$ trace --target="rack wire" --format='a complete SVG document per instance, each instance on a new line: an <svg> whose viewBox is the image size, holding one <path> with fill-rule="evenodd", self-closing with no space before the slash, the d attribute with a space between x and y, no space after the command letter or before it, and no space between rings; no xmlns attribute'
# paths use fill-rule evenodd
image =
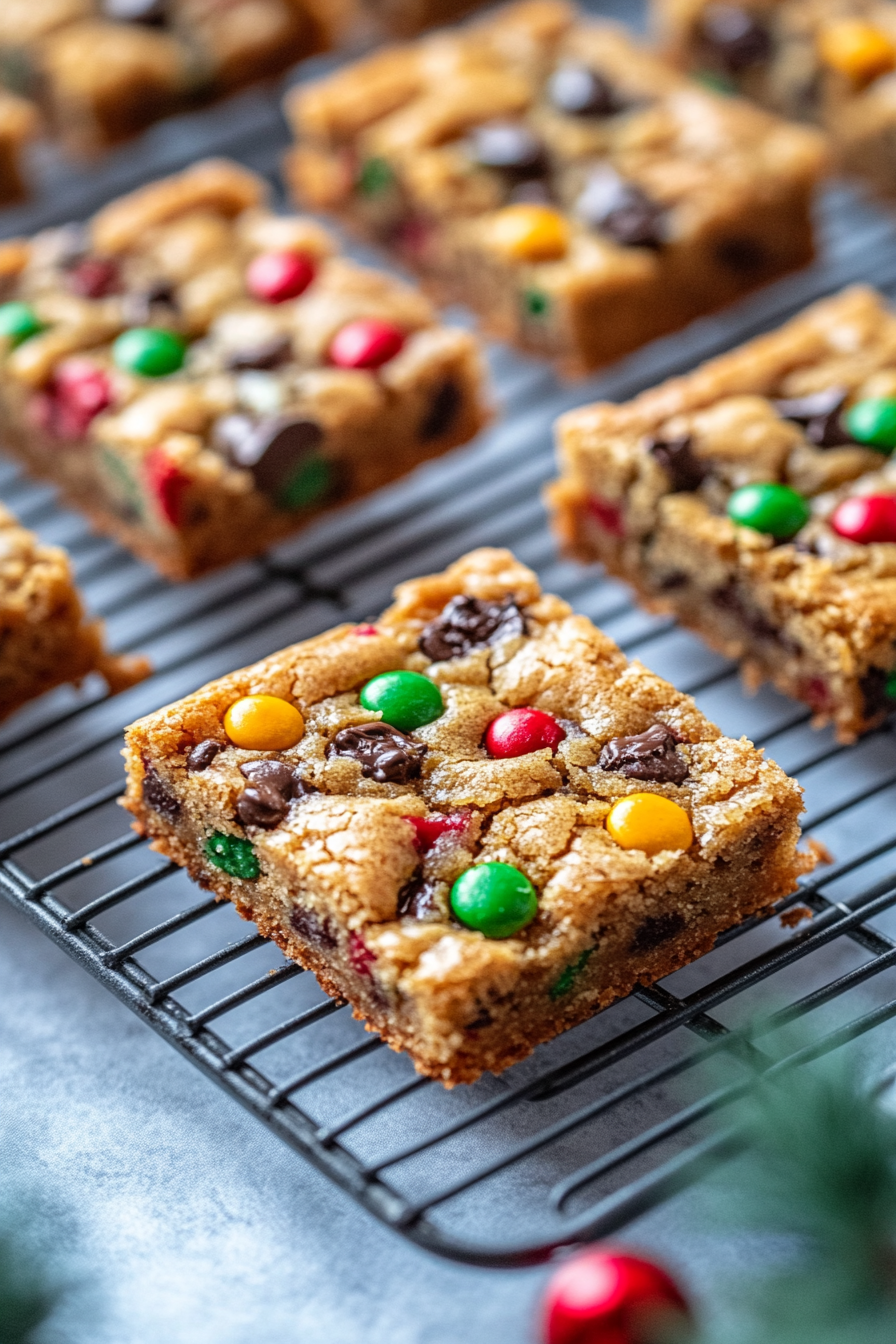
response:
<svg viewBox="0 0 896 1344"><path fill-rule="evenodd" d="M733 309L652 346L583 385L559 386L545 366L497 348L490 355L501 419L480 439L257 560L174 588L59 505L51 490L0 464L0 494L25 523L68 548L92 609L105 618L115 647L149 652L155 676L112 700L93 682L45 695L0 728L0 889L7 900L237 1101L386 1224L432 1252L478 1265L514 1266L547 1257L560 1247L615 1231L737 1149L737 1134L707 1125L772 1058L765 1045L794 1018L811 1025L811 1041L793 1063L861 1039L882 1067L893 1061L887 1025L896 1014L896 755L891 721L849 748L809 729L807 712L769 690L747 702L731 667L669 621L640 613L621 584L557 558L538 494L552 472L550 425L561 409L598 396L621 399L785 318L805 303L854 279L896 290L896 227L890 217L839 187L823 201L821 262ZM375 616L398 580L437 568L477 544L509 545L555 590L698 701L728 733L744 732L801 779L807 795L806 829L835 854L778 913L812 910L811 923L749 920L698 962L598 1014L501 1076L450 1092L416 1074L301 970L132 834L115 802L122 789L120 737L125 723L225 672L341 620ZM251 99L224 126L212 115L182 145L181 161L234 144L243 159L268 172L285 133L271 103ZM738 1029L770 995L777 1006L748 1046ZM62 191L55 218L99 202ZM165 161L127 167L133 177L176 166L166 140ZM45 205L26 224L51 222ZM106 178L94 184L98 199L110 191Z"/></svg>

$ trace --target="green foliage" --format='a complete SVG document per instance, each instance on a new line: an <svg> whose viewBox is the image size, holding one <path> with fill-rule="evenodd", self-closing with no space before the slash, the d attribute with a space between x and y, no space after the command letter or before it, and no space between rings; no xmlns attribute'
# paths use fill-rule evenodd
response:
<svg viewBox="0 0 896 1344"><path fill-rule="evenodd" d="M44 1270L35 1264L35 1256L22 1248L10 1225L10 1229L0 1231L0 1344L36 1344L38 1328L53 1312L60 1296L60 1288Z"/></svg>

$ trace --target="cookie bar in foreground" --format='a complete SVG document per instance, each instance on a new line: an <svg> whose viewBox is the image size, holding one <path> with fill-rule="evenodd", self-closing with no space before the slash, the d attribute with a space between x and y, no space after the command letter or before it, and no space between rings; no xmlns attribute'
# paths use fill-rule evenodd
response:
<svg viewBox="0 0 896 1344"><path fill-rule="evenodd" d="M462 301L476 312L489 333L551 359L570 375L596 367L807 262L812 257L811 194L826 158L819 133L779 121L742 100L727 98L689 82L638 45L620 26L581 20L560 0L525 0L462 27L385 50L289 93L286 109L298 140L284 167L297 199L312 208L334 212L353 228L391 247L424 277L439 298Z"/></svg>
<svg viewBox="0 0 896 1344"><path fill-rule="evenodd" d="M843 742L879 722L896 703L896 462L886 460L896 444L896 317L873 290L858 286L817 304L780 328L622 405L598 404L568 413L557 423L561 478L549 491L559 535L581 558L602 560L610 572L630 581L650 609L674 613L722 653L741 660L748 687L766 680L811 706L817 724L831 720Z"/></svg>
<svg viewBox="0 0 896 1344"><path fill-rule="evenodd" d="M124 802L141 834L275 941L394 1048L409 1052L417 1070L450 1085L501 1070L633 988L668 974L711 948L718 933L786 898L813 860L797 851L800 787L747 741L724 738L688 697L622 654L614 642L557 597L541 594L535 576L507 551L479 549L440 574L400 584L394 603L375 625L339 627L220 680L132 725L127 732L128 789Z"/></svg>
<svg viewBox="0 0 896 1344"><path fill-rule="evenodd" d="M363 495L474 435L486 420L478 346L469 333L441 326L429 302L412 286L339 256L333 236L308 218L275 215L266 207L263 181L237 164L211 159L114 201L84 226L66 226L0 245L0 421L3 443L36 473L51 479L94 523L174 579L259 553L330 506Z"/></svg>
<svg viewBox="0 0 896 1344"><path fill-rule="evenodd" d="M113 694L143 679L151 671L148 662L139 656L114 656L106 652L101 622L86 619L66 553L60 547L44 545L0 504L0 719L49 689L66 682L77 682L95 670L101 674Z"/></svg>
<svg viewBox="0 0 896 1344"><path fill-rule="evenodd" d="M745 0L729 3L716 0L653 0L653 22L660 44L673 61L718 87L742 94L783 115L817 124L830 135L839 164L845 171L865 176L881 193L896 194L896 165L892 148L896 125L896 5L885 0Z"/></svg>

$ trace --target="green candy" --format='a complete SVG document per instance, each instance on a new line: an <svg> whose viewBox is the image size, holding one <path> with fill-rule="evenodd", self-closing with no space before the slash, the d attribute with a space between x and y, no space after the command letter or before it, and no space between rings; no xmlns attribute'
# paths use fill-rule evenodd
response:
<svg viewBox="0 0 896 1344"><path fill-rule="evenodd" d="M369 197L381 195L394 184L394 175L391 167L385 159L378 157L372 157L363 163L357 177L357 186L361 194Z"/></svg>
<svg viewBox="0 0 896 1344"><path fill-rule="evenodd" d="M44 325L29 304L17 301L0 304L0 337L7 338L13 348L21 344L44 329Z"/></svg>
<svg viewBox="0 0 896 1344"><path fill-rule="evenodd" d="M775 483L748 484L735 490L728 500L727 511L729 518L736 523L770 535L780 541L793 537L809 520L811 513L808 503L800 494L788 486Z"/></svg>
<svg viewBox="0 0 896 1344"><path fill-rule="evenodd" d="M851 407L843 417L845 425L851 437L861 444L886 452L891 451L896 445L896 398L873 398L860 401Z"/></svg>
<svg viewBox="0 0 896 1344"><path fill-rule="evenodd" d="M896 701L896 669L888 674L885 684L885 697L890 700Z"/></svg>
<svg viewBox="0 0 896 1344"><path fill-rule="evenodd" d="M322 456L314 455L304 460L290 479L281 488L276 501L279 507L289 510L295 510L308 507L320 501L329 491L332 485L333 475L330 462Z"/></svg>
<svg viewBox="0 0 896 1344"><path fill-rule="evenodd" d="M724 75L708 70L702 70L695 73L693 77L696 82L713 91L731 97L737 93L737 87L735 83Z"/></svg>
<svg viewBox="0 0 896 1344"><path fill-rule="evenodd" d="M566 967L549 991L550 998L555 1001L569 992L572 988L579 975L586 965L594 950L593 948L586 948L577 960Z"/></svg>
<svg viewBox="0 0 896 1344"><path fill-rule="evenodd" d="M475 865L464 872L453 884L450 900L452 910L459 921L467 927L482 932L487 938L505 938L516 934L530 923L538 912L538 897L532 882L514 866L500 862L489 862Z"/></svg>
<svg viewBox="0 0 896 1344"><path fill-rule="evenodd" d="M254 880L259 877L260 867L254 847L250 841L220 832L214 832L208 839L205 846L205 853L210 862L232 876L247 880Z"/></svg>
<svg viewBox="0 0 896 1344"><path fill-rule="evenodd" d="M115 340L112 348L113 358L117 366L127 372L150 378L161 377L175 372L180 369L184 361L187 343L176 333L162 328L131 328L123 333Z"/></svg>
<svg viewBox="0 0 896 1344"><path fill-rule="evenodd" d="M544 291L533 289L528 289L523 292L522 299L524 311L529 317L540 318L544 317L548 314L551 305L549 296Z"/></svg>
<svg viewBox="0 0 896 1344"><path fill-rule="evenodd" d="M410 732L440 717L444 712L444 703L438 685L417 672L400 670L381 674L368 681L360 692L359 700L362 707L369 711L381 713L383 722L403 732Z"/></svg>

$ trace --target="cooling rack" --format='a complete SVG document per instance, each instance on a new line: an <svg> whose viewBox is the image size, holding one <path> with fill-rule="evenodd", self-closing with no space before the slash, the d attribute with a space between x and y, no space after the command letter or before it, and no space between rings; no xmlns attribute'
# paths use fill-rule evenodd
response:
<svg viewBox="0 0 896 1344"><path fill-rule="evenodd" d="M808 301L855 279L896 291L896 221L846 188L831 188L820 205L821 261L733 309L652 346L586 383L561 387L545 366L499 348L489 353L500 418L481 438L255 561L173 588L58 504L53 492L0 462L0 494L27 525L68 548L92 610L105 617L115 648L147 651L157 669L151 679L112 700L91 680L78 692L65 687L26 707L0 730L0 888L7 900L229 1094L382 1221L423 1247L458 1260L496 1267L531 1263L566 1245L612 1232L690 1182L737 1146L737 1134L707 1124L771 1058L765 1047L786 1021L803 1019L811 1041L793 1063L860 1038L882 1069L896 1058L886 1025L896 1014L896 755L891 721L848 749L809 728L807 712L769 690L745 700L734 668L669 621L639 612L620 583L557 558L538 493L552 473L551 423L560 410L598 396L620 399L780 321ZM695 964L613 1006L500 1076L449 1092L416 1074L298 968L133 835L115 801L122 789L121 736L124 724L212 678L337 622L374 617L400 579L441 567L479 544L509 545L543 580L602 626L626 649L692 695L726 732L747 734L804 783L808 831L834 855L787 904L812 910L812 921L750 920ZM85 214L110 194L212 150L229 152L270 174L286 135L272 95L251 94L233 107L194 119L178 139L153 132L139 154L121 156L88 181L61 176L56 194L7 218L6 232ZM777 1006L748 1045L739 1029L769 997Z"/></svg>

